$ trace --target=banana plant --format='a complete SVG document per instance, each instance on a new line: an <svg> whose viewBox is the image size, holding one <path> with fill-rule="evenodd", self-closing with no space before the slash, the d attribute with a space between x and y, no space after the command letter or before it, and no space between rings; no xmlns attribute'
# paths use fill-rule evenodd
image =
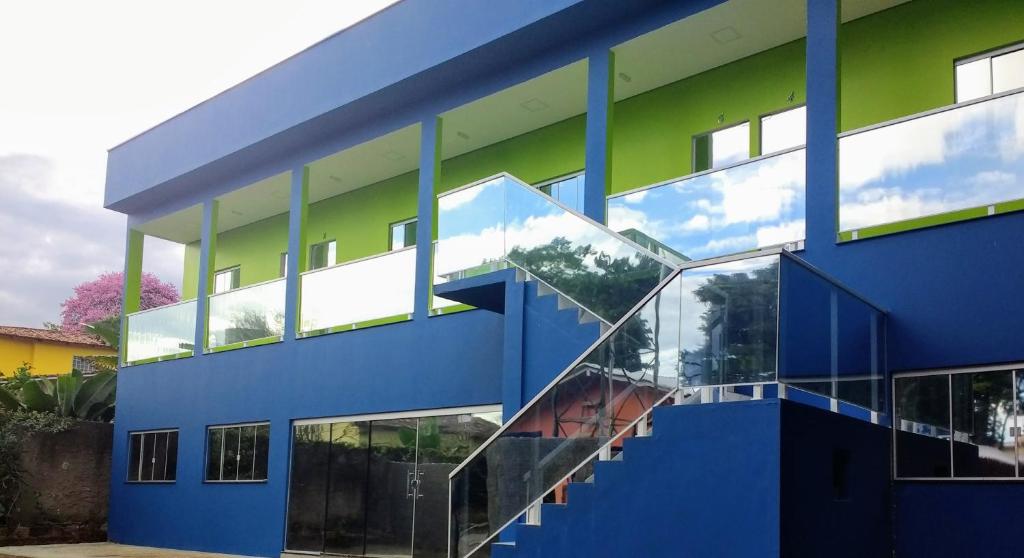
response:
<svg viewBox="0 0 1024 558"><path fill-rule="evenodd" d="M119 317L112 317L104 320L97 321L90 324L84 324L84 328L89 332L98 337L117 352L119 352L121 322ZM100 368L109 371L116 371L118 364L118 356L94 356L89 358Z"/></svg>
<svg viewBox="0 0 1024 558"><path fill-rule="evenodd" d="M93 421L109 421L113 419L116 390L116 373L105 371L86 378L80 371L75 370L71 373L53 378L41 378L24 383L16 394L0 387L0 405L12 410L25 410L51 413L61 416Z"/></svg>

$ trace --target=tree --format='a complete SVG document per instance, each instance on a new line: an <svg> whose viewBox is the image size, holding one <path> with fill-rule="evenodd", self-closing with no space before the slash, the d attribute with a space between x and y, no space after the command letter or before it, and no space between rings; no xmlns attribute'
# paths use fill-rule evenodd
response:
<svg viewBox="0 0 1024 558"><path fill-rule="evenodd" d="M80 332L85 331L84 325L97 322L120 315L123 292L123 272L101 274L97 279L80 284L74 288L74 295L63 302L61 314L62 319L61 326L62 330L68 332ZM142 310L174 303L180 299L177 288L169 283L165 283L150 273L142 273L140 306Z"/></svg>

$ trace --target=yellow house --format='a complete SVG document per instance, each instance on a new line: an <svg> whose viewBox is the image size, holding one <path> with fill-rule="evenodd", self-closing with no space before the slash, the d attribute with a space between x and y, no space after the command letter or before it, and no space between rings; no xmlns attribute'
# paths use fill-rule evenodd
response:
<svg viewBox="0 0 1024 558"><path fill-rule="evenodd" d="M71 333L42 329L8 326L0 326L0 371L9 376L24 363L32 365L32 375L46 376L67 373L76 368L88 373L90 363L82 357L104 355L116 355L116 351L94 337L80 333Z"/></svg>

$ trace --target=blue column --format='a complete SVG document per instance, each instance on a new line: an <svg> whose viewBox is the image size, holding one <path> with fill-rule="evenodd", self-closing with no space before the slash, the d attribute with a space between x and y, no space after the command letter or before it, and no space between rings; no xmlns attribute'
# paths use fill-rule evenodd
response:
<svg viewBox="0 0 1024 558"><path fill-rule="evenodd" d="M432 245L436 228L435 217L435 188L439 178L441 152L440 143L442 124L440 117L425 119L421 125L421 134L417 216L418 222L416 241L417 245L416 264L416 280L414 304L414 320L423 320L429 317L431 282Z"/></svg>
<svg viewBox="0 0 1024 558"><path fill-rule="evenodd" d="M196 322L194 346L194 355L198 357L203 354L207 335L207 320L208 297L211 291L215 263L218 202L217 200L206 200L203 205L202 227L200 233L200 247L196 307Z"/></svg>
<svg viewBox="0 0 1024 558"><path fill-rule="evenodd" d="M589 217L601 223L605 222L606 194L611 178L611 128L613 119L614 97L614 53L606 49L602 49L589 57L588 66L588 81L585 158L584 213Z"/></svg>
<svg viewBox="0 0 1024 558"><path fill-rule="evenodd" d="M514 272L508 272L505 284L505 312L503 354L503 382L502 389L503 421L509 420L514 414L520 410L525 402L523 394L523 342L525 283L516 282Z"/></svg>
<svg viewBox="0 0 1024 558"><path fill-rule="evenodd" d="M285 317L283 341L288 342L295 340L299 325L300 281L300 273L306 269L306 224L308 208L308 169L303 165L292 170L291 175L288 254L286 269L286 294Z"/></svg>
<svg viewBox="0 0 1024 558"><path fill-rule="evenodd" d="M839 0L807 0L807 21L808 29L806 61L807 104L806 231L806 247L808 256L813 257L835 247L837 236L837 223L838 199L837 190L838 162L837 139L839 104L838 37L840 20Z"/></svg>

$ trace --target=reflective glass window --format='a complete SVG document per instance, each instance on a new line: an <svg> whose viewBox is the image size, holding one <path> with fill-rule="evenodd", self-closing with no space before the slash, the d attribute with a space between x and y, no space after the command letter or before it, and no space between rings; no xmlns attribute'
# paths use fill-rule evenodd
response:
<svg viewBox="0 0 1024 558"><path fill-rule="evenodd" d="M309 269L318 269L335 265L336 261L336 241L332 240L311 245L310 249Z"/></svg>
<svg viewBox="0 0 1024 558"><path fill-rule="evenodd" d="M956 102L963 102L983 97L992 94L991 64L989 57L961 64L956 66Z"/></svg>
<svg viewBox="0 0 1024 558"><path fill-rule="evenodd" d="M214 282L214 293L222 293L239 287L240 283L240 267L236 266L231 268L219 271L215 273Z"/></svg>
<svg viewBox="0 0 1024 558"><path fill-rule="evenodd" d="M176 479L178 432L174 431L135 432L130 434L128 478L128 482L170 482Z"/></svg>
<svg viewBox="0 0 1024 558"><path fill-rule="evenodd" d="M1015 51L992 58L992 79L993 93L998 93L1024 87L1024 49Z"/></svg>
<svg viewBox="0 0 1024 558"><path fill-rule="evenodd" d="M1013 402L1012 371L993 371L988 372L965 374L952 375L953 470L955 477L977 478L984 477L1016 477L1016 460L1013 431L1015 424Z"/></svg>
<svg viewBox="0 0 1024 558"><path fill-rule="evenodd" d="M769 154L806 144L806 105L765 116L761 118L761 154Z"/></svg>
<svg viewBox="0 0 1024 558"><path fill-rule="evenodd" d="M894 424L896 431L896 476L907 478L945 478L951 476L951 464L949 390L950 380L949 375L940 375L897 378L895 382L894 402L896 414Z"/></svg>
<svg viewBox="0 0 1024 558"><path fill-rule="evenodd" d="M390 225L390 249L395 250L416 245L416 240L417 220L414 218Z"/></svg>
<svg viewBox="0 0 1024 558"><path fill-rule="evenodd" d="M585 175L581 173L576 175L557 179L538 185L538 189L552 197L560 202L564 205L578 212L583 212L584 187Z"/></svg>
<svg viewBox="0 0 1024 558"><path fill-rule="evenodd" d="M747 159L749 155L750 138L749 121L739 124L694 137L694 172L698 172L712 168L717 168Z"/></svg>
<svg viewBox="0 0 1024 558"><path fill-rule="evenodd" d="M238 481L265 481L267 477L267 467L269 444L269 423L243 425L210 427L207 434L207 450L206 481L211 482Z"/></svg>

